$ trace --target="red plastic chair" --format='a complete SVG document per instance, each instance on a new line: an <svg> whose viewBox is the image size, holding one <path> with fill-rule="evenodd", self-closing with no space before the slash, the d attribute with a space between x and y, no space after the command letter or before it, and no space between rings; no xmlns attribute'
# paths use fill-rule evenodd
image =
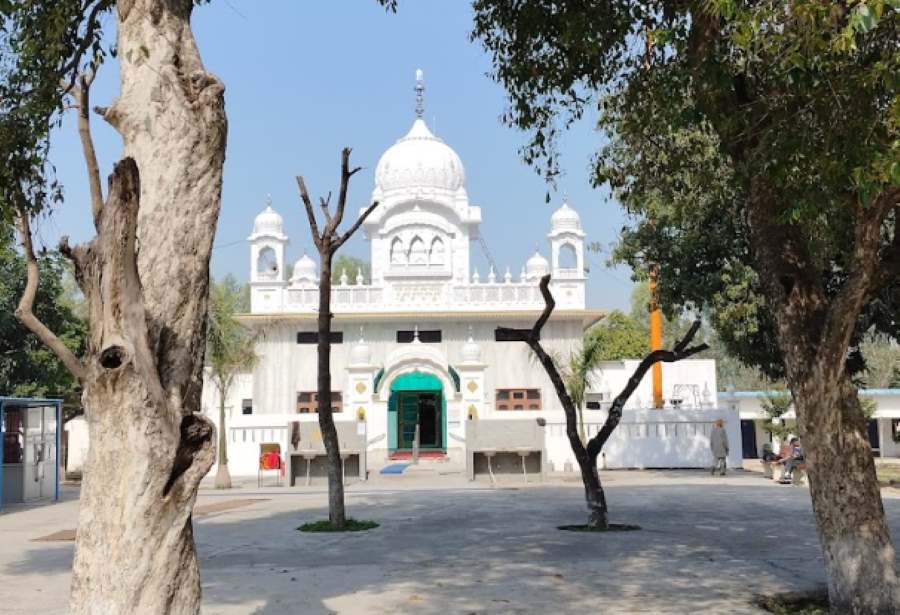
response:
<svg viewBox="0 0 900 615"><path fill-rule="evenodd" d="M280 444L276 443L260 443L260 451L258 475L258 487L262 485L263 472L268 471L277 471L278 485L280 486L285 473L285 465L280 453Z"/></svg>

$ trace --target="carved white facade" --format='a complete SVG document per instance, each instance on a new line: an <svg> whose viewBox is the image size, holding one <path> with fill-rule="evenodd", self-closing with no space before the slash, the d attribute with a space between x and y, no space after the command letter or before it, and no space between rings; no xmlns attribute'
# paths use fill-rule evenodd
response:
<svg viewBox="0 0 900 615"><path fill-rule="evenodd" d="M472 265L470 246L479 239L482 209L472 203L466 190L464 165L457 153L427 128L420 107L409 131L386 150L377 164L371 200L380 204L360 227L370 247L371 278L367 281L356 271L339 272L340 282L332 286L332 392L343 404L336 421L360 421L367 438L369 463L410 447L410 420L432 435L431 448L455 457L465 452L466 420L518 419L559 425L565 419L551 382L522 342L503 341L497 327L530 329L545 305L537 283L548 272L557 308L541 334L546 349L565 358L580 347L584 329L601 319L603 312L585 307L584 232L577 212L565 199L548 220L545 254L538 249L518 266L478 272ZM310 254L298 255L289 277L285 266L288 241L281 218L269 202L254 222L250 243L251 313L240 317L246 325L261 330L256 368L241 385L241 400L231 400L228 427L232 473L254 472L259 441L270 438L288 449L288 423L317 420L315 413L300 413L302 400L317 389L316 323L319 287L319 265ZM560 470L570 456L563 441L548 439L547 453ZM215 417L215 392L206 387L204 402ZM417 396L417 408L403 410L408 395ZM521 240L533 245L540 234L530 238L523 228Z"/></svg>
<svg viewBox="0 0 900 615"><path fill-rule="evenodd" d="M365 284L355 272L348 272L333 289L332 304L336 313L392 312L414 308L420 312L531 310L544 305L536 284L542 274L553 273L552 289L560 309L585 309L584 237L578 213L565 202L553 215L548 236L551 262L537 252L530 257L516 280L508 267L504 274L491 270L482 274L470 266L470 243L479 238L482 209L470 203L465 187L465 171L458 154L430 132L422 118L417 118L408 133L385 152L375 170L375 185L371 199L380 203L361 228L370 244L371 280ZM269 205L256 219L251 241L251 301L253 314L313 313L318 307L318 271L316 263L306 254L297 261L290 279L286 276L283 257L288 238L283 234L281 217ZM569 250L572 260L562 259Z"/></svg>

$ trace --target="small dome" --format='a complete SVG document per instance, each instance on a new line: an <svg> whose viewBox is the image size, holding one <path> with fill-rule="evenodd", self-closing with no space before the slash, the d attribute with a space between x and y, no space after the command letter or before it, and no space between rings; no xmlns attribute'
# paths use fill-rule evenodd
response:
<svg viewBox="0 0 900 615"><path fill-rule="evenodd" d="M295 262L291 279L292 282L306 281L313 282L318 282L318 266L314 260L304 253L302 257Z"/></svg>
<svg viewBox="0 0 900 615"><path fill-rule="evenodd" d="M454 192L463 187L465 180L464 168L458 154L440 139L434 136L421 118L417 118L409 132L386 151L379 160L375 173L375 187L384 192L417 188L436 189Z"/></svg>
<svg viewBox="0 0 900 615"><path fill-rule="evenodd" d="M579 214L574 209L570 207L567 200L564 200L563 204L558 210L554 212L551 218L551 227L553 231L572 230L581 231L581 223Z"/></svg>
<svg viewBox="0 0 900 615"><path fill-rule="evenodd" d="M526 278L529 280L539 279L550 272L550 262L536 250L534 254L526 261Z"/></svg>
<svg viewBox="0 0 900 615"><path fill-rule="evenodd" d="M282 239L286 238L283 232L283 218L271 207L271 200L269 198L266 209L255 218L253 230L252 239L264 236L270 236Z"/></svg>
<svg viewBox="0 0 900 615"><path fill-rule="evenodd" d="M365 342L361 332L360 338L356 345L352 349L350 355L350 365L371 365L371 349Z"/></svg>
<svg viewBox="0 0 900 615"><path fill-rule="evenodd" d="M464 363L479 363L481 360L481 347L474 341L471 328L470 326L468 339L462 350L462 359Z"/></svg>

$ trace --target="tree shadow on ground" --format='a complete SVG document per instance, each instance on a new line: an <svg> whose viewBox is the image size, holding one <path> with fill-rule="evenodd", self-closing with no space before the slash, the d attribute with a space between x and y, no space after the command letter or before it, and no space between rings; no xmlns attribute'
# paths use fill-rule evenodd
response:
<svg viewBox="0 0 900 615"><path fill-rule="evenodd" d="M349 495L349 510L355 517L378 520L382 527L365 533L322 536L295 532L298 522L325 516L325 508L307 508L232 521L225 518L198 527L206 609L210 613L254 612L261 615L279 613L379 612L410 613L427 610L449 613L571 612L685 612L698 611L759 612L750 602L754 594L818 588L825 579L807 490L720 484L704 493L697 485L611 487L608 491L614 521L641 524L643 531L593 535L558 531L556 525L585 522L579 487L560 487L472 493L419 492ZM900 527L900 501L885 500L894 529Z"/></svg>
<svg viewBox="0 0 900 615"><path fill-rule="evenodd" d="M35 543L33 547L29 548L22 559L11 562L5 565L2 570L2 575L33 575L70 572L74 553L74 542L60 543L43 542L45 543Z"/></svg>

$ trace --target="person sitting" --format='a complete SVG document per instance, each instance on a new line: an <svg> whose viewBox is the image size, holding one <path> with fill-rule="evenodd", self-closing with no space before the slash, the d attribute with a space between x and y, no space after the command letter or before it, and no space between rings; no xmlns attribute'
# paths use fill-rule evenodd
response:
<svg viewBox="0 0 900 615"><path fill-rule="evenodd" d="M773 452L772 444L767 442L763 444L763 450L762 461L767 462L774 462L780 460L780 456Z"/></svg>
<svg viewBox="0 0 900 615"><path fill-rule="evenodd" d="M799 437L794 437L790 439L790 448L789 453L782 461L784 467L780 479L780 483L790 483L793 471L796 466L801 465L804 461L804 456Z"/></svg>

